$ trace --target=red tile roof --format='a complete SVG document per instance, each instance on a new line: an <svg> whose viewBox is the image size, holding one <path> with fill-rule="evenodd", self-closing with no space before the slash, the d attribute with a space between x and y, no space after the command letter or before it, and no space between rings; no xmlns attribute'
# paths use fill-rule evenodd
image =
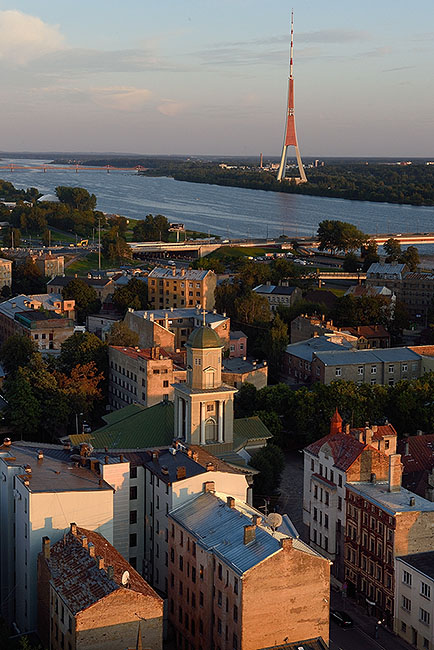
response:
<svg viewBox="0 0 434 650"><path fill-rule="evenodd" d="M434 466L434 434L426 434L422 435L411 436L400 441L399 440L397 453L401 453L401 460L404 466L404 474L409 473L426 470L430 471ZM406 442L408 445L409 452L406 456L405 452Z"/></svg>
<svg viewBox="0 0 434 650"><path fill-rule="evenodd" d="M343 471L347 471L360 455L367 446L360 442L350 435L342 433L330 434L316 441L307 447L306 450L317 457L321 448L326 442L330 447L334 462L335 467Z"/></svg>
<svg viewBox="0 0 434 650"><path fill-rule="evenodd" d="M373 431L373 440L380 440L384 437L395 436L396 438L397 434L395 428L390 423L386 425L378 425L376 431ZM364 430L364 428L355 428L351 430L351 434L355 435Z"/></svg>
<svg viewBox="0 0 434 650"><path fill-rule="evenodd" d="M162 600L140 575L104 537L93 531L77 527L76 534L68 532L64 538L53 545L50 551L50 556L47 562L54 587L71 611L75 614L89 607L118 589L126 589L122 585L122 577L127 570L129 574L128 589L156 600ZM95 548L95 556L103 557L105 569L98 569L95 558L90 555L88 548L83 547L81 540L83 536L87 538L87 544L92 543ZM107 575L107 566L112 566L114 570L113 580Z"/></svg>
<svg viewBox="0 0 434 650"><path fill-rule="evenodd" d="M383 338L390 338L389 332L385 329L383 325L366 325L362 326L341 328L341 330L347 331L351 334L358 337L363 337L367 339L380 337Z"/></svg>

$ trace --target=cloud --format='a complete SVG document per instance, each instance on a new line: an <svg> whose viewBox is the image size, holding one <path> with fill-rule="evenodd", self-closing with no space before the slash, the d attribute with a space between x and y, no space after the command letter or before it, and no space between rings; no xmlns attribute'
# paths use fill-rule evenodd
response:
<svg viewBox="0 0 434 650"><path fill-rule="evenodd" d="M143 89L132 87L105 87L94 88L90 90L90 98L96 104L102 107L114 110L126 112L133 112L141 110L150 100L152 96L152 92L147 89Z"/></svg>
<svg viewBox="0 0 434 650"><path fill-rule="evenodd" d="M295 36L297 42L310 43L344 44L352 42L357 42L369 40L369 36L368 32L359 30L330 29L328 30L321 30L314 32L309 32L301 33Z"/></svg>
<svg viewBox="0 0 434 650"><path fill-rule="evenodd" d="M54 52L64 47L64 38L60 31L59 27L45 23L39 18L16 10L0 10L0 59L11 60L14 64L23 65L42 55Z"/></svg>
<svg viewBox="0 0 434 650"><path fill-rule="evenodd" d="M175 116L184 111L187 105L186 103L180 102L175 100L167 99L163 99L161 104L156 109L162 114L170 117Z"/></svg>

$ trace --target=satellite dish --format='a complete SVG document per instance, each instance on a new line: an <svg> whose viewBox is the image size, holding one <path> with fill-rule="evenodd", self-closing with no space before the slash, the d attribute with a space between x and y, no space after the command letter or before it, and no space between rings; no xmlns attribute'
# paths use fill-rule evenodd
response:
<svg viewBox="0 0 434 650"><path fill-rule="evenodd" d="M278 513L274 512L269 514L267 518L267 522L272 529L275 530L281 526L283 520L281 515Z"/></svg>
<svg viewBox="0 0 434 650"><path fill-rule="evenodd" d="M127 586L129 584L130 576L129 571L127 570L125 571L124 571L122 575L121 582L123 586Z"/></svg>

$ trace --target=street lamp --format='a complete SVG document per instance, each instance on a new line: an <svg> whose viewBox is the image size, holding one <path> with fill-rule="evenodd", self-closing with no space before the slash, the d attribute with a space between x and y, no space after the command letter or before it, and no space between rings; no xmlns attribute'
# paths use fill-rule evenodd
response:
<svg viewBox="0 0 434 650"><path fill-rule="evenodd" d="M79 432L79 415L81 419L82 418L84 414L82 413L76 413L76 433L78 436Z"/></svg>

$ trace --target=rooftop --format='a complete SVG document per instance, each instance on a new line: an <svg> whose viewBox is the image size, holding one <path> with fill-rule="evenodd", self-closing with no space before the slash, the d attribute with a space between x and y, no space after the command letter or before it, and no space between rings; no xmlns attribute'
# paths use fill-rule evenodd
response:
<svg viewBox="0 0 434 650"><path fill-rule="evenodd" d="M148 360L170 359L172 355L162 348L141 348L133 347L113 346L109 346L109 348L118 351L131 358L135 360L139 359ZM158 353L156 356L152 356L153 354L153 350L155 350L158 349Z"/></svg>
<svg viewBox="0 0 434 650"><path fill-rule="evenodd" d="M434 580L434 551L429 551L420 553L407 555L398 557L397 559L404 562L408 565L425 575L429 577Z"/></svg>
<svg viewBox="0 0 434 650"><path fill-rule="evenodd" d="M25 443L15 442L8 446L0 445L0 460L10 467L17 467L21 469L20 477L29 479L28 490L33 493L46 492L54 493L58 492L81 491L114 490L111 486L100 478L97 473L86 467L76 466L71 460L70 455L57 458L44 453L43 459L38 459L38 451L39 447L26 445ZM31 469L31 474L26 473L24 468L29 465Z"/></svg>
<svg viewBox="0 0 434 650"><path fill-rule="evenodd" d="M388 513L392 515L403 512L423 512L434 511L434 502L431 502L416 494L404 488L396 492L388 492L388 482L379 482L375 483L367 482L360 482L356 483L347 483L347 487L357 494L370 501ZM409 505L412 497L415 501L415 505Z"/></svg>
<svg viewBox="0 0 434 650"><path fill-rule="evenodd" d="M321 637L316 637L316 638L300 641L295 642L297 643L286 643L265 648L260 650L326 650L327 646L326 645Z"/></svg>
<svg viewBox="0 0 434 650"><path fill-rule="evenodd" d="M63 302L63 298L61 294L45 294L27 295L22 294L0 303L0 312L12 318L13 318L15 313L33 309L35 307L31 307L31 303L40 303L44 309L51 310L55 310L55 302ZM35 311L38 311L37 307Z"/></svg>
<svg viewBox="0 0 434 650"><path fill-rule="evenodd" d="M308 362L311 362L315 353L318 357L320 352L342 352L343 349L352 349L352 344L344 338L341 343L333 342L326 336L318 336L307 340L296 343L290 344L286 347L286 353L293 355Z"/></svg>
<svg viewBox="0 0 434 650"><path fill-rule="evenodd" d="M81 280L90 286L97 287L104 287L109 284L113 282L112 278L108 277L100 278L96 278L84 276L82 277L80 276L76 278L73 276L56 276L47 282L47 286L57 286L64 287L68 285L71 280L75 279L79 279Z"/></svg>
<svg viewBox="0 0 434 650"><path fill-rule="evenodd" d="M416 361L420 360L420 355L409 348L405 347L399 348L391 348L363 350L359 350L352 348L346 351L337 350L333 351L317 351L315 356L327 366L343 365L364 364L370 363L374 364L382 362L401 362Z"/></svg>
<svg viewBox="0 0 434 650"><path fill-rule="evenodd" d="M184 320L184 319L191 320L195 319L198 322L193 325L199 325L203 323L203 313L198 308L171 308L169 309L147 310L131 310L134 316L140 318L144 318L148 320L160 321L164 321L167 317L169 321ZM216 324L229 319L225 316L214 312L207 311L205 315L205 320L208 325Z"/></svg>
<svg viewBox="0 0 434 650"><path fill-rule="evenodd" d="M366 447L365 443L360 442L350 435L343 433L337 433L333 434L329 434L314 442L304 449L309 453L318 456L320 450L324 444L329 444L334 461L334 466L343 471L347 471L362 453Z"/></svg>
<svg viewBox="0 0 434 650"><path fill-rule="evenodd" d="M205 468L185 452L181 450L177 451L174 447L167 449L163 449L158 452L147 452L148 460L144 462L144 466L157 476L162 481L170 484L183 479L208 472ZM180 468L184 468L185 472L178 478L178 472Z"/></svg>
<svg viewBox="0 0 434 650"><path fill-rule="evenodd" d="M170 279L199 281L203 280L209 274L214 272L207 270L185 269L179 269L174 266L169 268L161 267L155 267L149 274L148 278L157 278Z"/></svg>
<svg viewBox="0 0 434 650"><path fill-rule="evenodd" d="M89 607L116 590L125 589L139 593L156 600L162 600L141 576L105 538L96 532L76 527L75 533L70 531L65 537L53 545L50 551L50 557L46 561L51 573L51 579L55 589L70 610L75 614ZM87 538L87 545L94 544L95 558L90 555L88 546L84 548L81 537ZM96 555L104 559L104 568L99 569L95 559ZM128 571L128 586L122 586L122 576ZM114 571L113 579L108 576L107 566L112 566Z"/></svg>
<svg viewBox="0 0 434 650"><path fill-rule="evenodd" d="M434 466L434 434L424 434L422 435L410 436L399 441L397 452L401 454L401 460L404 466L404 474L426 470L431 471ZM408 454L405 453L407 444L408 446Z"/></svg>
<svg viewBox="0 0 434 650"><path fill-rule="evenodd" d="M248 373L261 368L263 368L268 364L265 362L258 362L251 360L235 357L237 358L231 358L223 359L222 373Z"/></svg>
<svg viewBox="0 0 434 650"><path fill-rule="evenodd" d="M205 325L201 325L192 331L186 344L186 347L190 347L196 349L221 348L223 347L223 343L215 330Z"/></svg>
<svg viewBox="0 0 434 650"><path fill-rule="evenodd" d="M233 340L238 340L243 338L247 338L247 336L243 331L239 330L234 330L236 331L231 330L230 333L230 339Z"/></svg>
<svg viewBox="0 0 434 650"><path fill-rule="evenodd" d="M259 516L261 521L264 516L255 509L239 500L235 500L235 507L228 507L225 495L207 492L200 495L171 512L169 516L192 534L203 548L210 549L236 572L240 576L250 569L282 549L281 540L289 537L278 530L274 532L264 521L256 526L255 537L249 544L244 544L244 527L252 524L254 515ZM295 548L313 555L317 555L314 551L298 539L291 540Z"/></svg>
<svg viewBox="0 0 434 650"><path fill-rule="evenodd" d="M298 288L293 286L275 285L269 284L260 284L252 290L260 294L286 295L290 295Z"/></svg>
<svg viewBox="0 0 434 650"><path fill-rule="evenodd" d="M373 276L377 276L377 275L391 278L392 277L402 278L402 275L406 269L405 264L394 264L372 263L367 272L367 277Z"/></svg>
<svg viewBox="0 0 434 650"><path fill-rule="evenodd" d="M390 337L389 333L384 326L380 324L381 325L365 325L363 326L340 328L344 331L346 331L355 336L359 337L363 337L367 339L371 338L386 337Z"/></svg>

